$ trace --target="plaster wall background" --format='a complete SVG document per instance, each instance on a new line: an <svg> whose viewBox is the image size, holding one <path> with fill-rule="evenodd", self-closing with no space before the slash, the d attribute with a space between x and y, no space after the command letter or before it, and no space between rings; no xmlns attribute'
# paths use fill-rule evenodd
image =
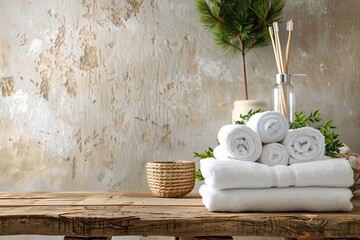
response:
<svg viewBox="0 0 360 240"><path fill-rule="evenodd" d="M217 129L231 121L231 114L223 105L230 107L233 101L242 98L241 58L229 58L213 43L211 35L205 31L199 21L193 0L158 0L84 1L56 0L46 1L36 0L0 0L0 191L74 191L78 190L115 191L148 191L145 166L148 161L163 160L193 159L193 152L203 150L209 146L216 146ZM333 119L342 141L352 147L355 152L360 152L360 69L360 2L355 0L298 0L288 2L284 16L285 21L293 17L295 24L290 64L290 73L304 73L307 77L294 79L293 84L297 93L297 111L309 112L320 108L324 119ZM271 103L271 89L274 83L276 69L271 45L247 54L247 66L250 98L262 98ZM285 47L286 33L284 29L281 33L282 42Z"/></svg>

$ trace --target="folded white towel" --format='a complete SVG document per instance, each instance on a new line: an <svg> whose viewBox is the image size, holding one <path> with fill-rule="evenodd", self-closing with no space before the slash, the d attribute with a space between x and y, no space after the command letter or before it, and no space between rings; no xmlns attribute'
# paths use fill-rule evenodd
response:
<svg viewBox="0 0 360 240"><path fill-rule="evenodd" d="M330 212L335 212L339 211L344 212L350 212L352 209L352 205L350 200L352 196L352 192L346 188L323 188L319 187L291 188L252 189L238 189L216 190L206 185L202 185L199 190L199 192L202 197L202 201L206 208L210 211L241 212L274 212L297 211Z"/></svg>
<svg viewBox="0 0 360 240"><path fill-rule="evenodd" d="M289 161L289 155L286 150L285 146L279 143L271 143L263 145L262 152L261 157L260 155L259 162L260 162L269 166L282 165L288 165Z"/></svg>
<svg viewBox="0 0 360 240"><path fill-rule="evenodd" d="M288 187L290 186L301 187L315 186L320 187L334 187L345 188L350 186L354 183L353 175L353 171L348 161L344 159L329 159L331 160L294 164L289 166L279 165L272 167L259 163L255 162L232 160L219 160L210 158L200 160L200 169L205 180L205 183L215 189L248 188L257 188Z"/></svg>
<svg viewBox="0 0 360 240"><path fill-rule="evenodd" d="M289 128L289 124L287 120L284 115L276 111L268 111L255 114L250 118L246 125L255 131L259 135L262 142L265 143L278 142L284 139L287 134Z"/></svg>
<svg viewBox="0 0 360 240"><path fill-rule="evenodd" d="M322 161L301 163L293 164L287 167L293 172L296 179L295 182L295 186L310 186L333 187L350 187L354 182L354 174L353 170L349 161L343 158L336 159L330 159Z"/></svg>
<svg viewBox="0 0 360 240"><path fill-rule="evenodd" d="M200 169L204 178L205 183L217 189L240 188L264 188L272 186L272 174L271 169L267 166L263 164L248 161L228 160L221 160L210 158L200 160Z"/></svg>
<svg viewBox="0 0 360 240"><path fill-rule="evenodd" d="M282 142L285 146L290 156L290 164L294 163L315 161L328 159L324 157L325 149L325 140L323 134L318 130L314 128L310 127L301 128L289 130L288 134Z"/></svg>
<svg viewBox="0 0 360 240"><path fill-rule="evenodd" d="M232 159L248 161L256 161L261 154L262 150L262 145L259 137L253 130L246 126L242 125L228 124L230 125L225 125L219 130L218 135L218 140L220 144L220 147L218 147L214 150L214 154L215 158L220 159Z"/></svg>

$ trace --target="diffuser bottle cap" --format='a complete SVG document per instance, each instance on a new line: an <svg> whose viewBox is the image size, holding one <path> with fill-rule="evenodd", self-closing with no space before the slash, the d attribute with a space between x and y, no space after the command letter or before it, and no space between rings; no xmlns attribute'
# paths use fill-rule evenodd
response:
<svg viewBox="0 0 360 240"><path fill-rule="evenodd" d="M290 84L290 74L276 74L276 84Z"/></svg>
<svg viewBox="0 0 360 240"><path fill-rule="evenodd" d="M276 74L276 84L290 84L290 78L291 76L296 77L304 77L307 75L303 74L291 74L285 73L283 74Z"/></svg>

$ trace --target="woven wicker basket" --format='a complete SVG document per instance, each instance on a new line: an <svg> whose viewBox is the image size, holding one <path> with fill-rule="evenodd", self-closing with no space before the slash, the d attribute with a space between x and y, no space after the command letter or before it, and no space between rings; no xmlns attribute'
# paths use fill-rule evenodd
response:
<svg viewBox="0 0 360 240"><path fill-rule="evenodd" d="M195 183L195 162L191 161L166 161L164 162L151 162L147 163L147 178L149 186L151 190L156 196L161 197L179 197L184 196L192 191L194 187Z"/></svg>
<svg viewBox="0 0 360 240"><path fill-rule="evenodd" d="M359 190L360 188L360 154L354 153L353 153L349 147L345 145L346 149L347 147L347 152L338 154L337 158L338 157L347 159L350 163L352 167L354 174L354 183L350 188L353 192Z"/></svg>

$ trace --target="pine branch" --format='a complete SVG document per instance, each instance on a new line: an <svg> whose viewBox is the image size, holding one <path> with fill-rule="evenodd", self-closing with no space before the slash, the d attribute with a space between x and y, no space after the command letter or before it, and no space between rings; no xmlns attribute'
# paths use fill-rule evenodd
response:
<svg viewBox="0 0 360 240"><path fill-rule="evenodd" d="M285 0L200 0L196 0L196 5L200 19L206 30L213 34L214 41L219 46L228 54L234 55L236 53L241 53L244 65L245 54L252 49L265 46L270 43L270 37L268 31L268 27L275 21L279 21L282 16L282 12L285 5ZM243 68L243 74L245 98L247 100L246 68Z"/></svg>
<svg viewBox="0 0 360 240"><path fill-rule="evenodd" d="M220 25L223 24L223 19L219 16L220 10L219 4L217 0L209 0L209 5L207 1L197 1L196 4L198 11L200 15L200 20L204 25L205 29L209 30L210 31L219 31L221 30Z"/></svg>

